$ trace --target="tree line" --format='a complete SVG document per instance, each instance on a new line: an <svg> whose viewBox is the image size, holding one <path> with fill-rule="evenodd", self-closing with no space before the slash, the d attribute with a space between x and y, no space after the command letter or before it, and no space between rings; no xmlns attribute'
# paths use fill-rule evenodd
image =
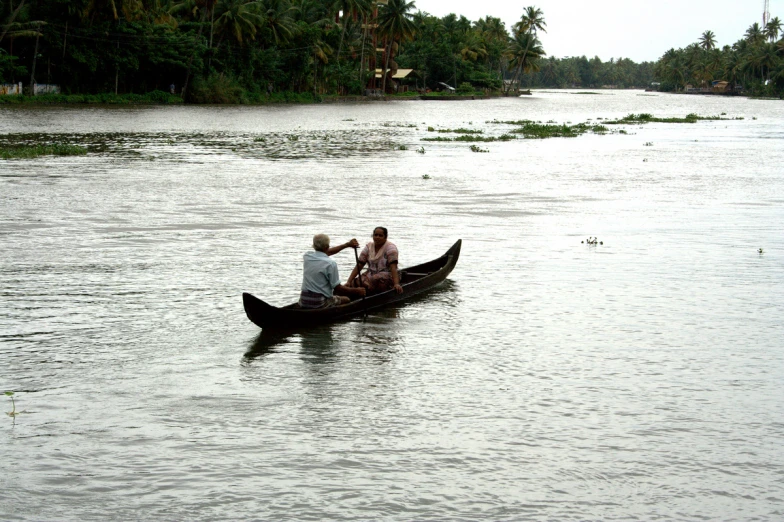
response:
<svg viewBox="0 0 784 522"><path fill-rule="evenodd" d="M169 90L173 84L177 93L194 102L262 101L280 92L306 96L364 94L369 86L391 94L400 89L401 82L392 78L398 69L412 68L416 72L405 81L410 88L438 90L445 84L467 90L507 92L522 86L583 87L648 85L652 76L652 63L636 64L627 58L603 62L598 58L547 58L538 35L547 30L543 11L535 7L525 7L519 21L509 28L498 18L489 16L476 21L452 14L439 18L417 10L414 2L405 0L0 0L0 83L57 84L64 93L144 93Z"/></svg>
<svg viewBox="0 0 784 522"><path fill-rule="evenodd" d="M673 91L683 90L689 85L696 87L709 87L713 81L727 81L733 89L739 88L748 94L764 96L784 96L784 38L780 38L782 34L782 22L775 16L763 26L758 23L753 23L740 40L731 45L726 45L719 49L716 45L716 35L710 30L704 32L697 41L684 48L668 50L655 64L655 74L661 83L662 90Z"/></svg>

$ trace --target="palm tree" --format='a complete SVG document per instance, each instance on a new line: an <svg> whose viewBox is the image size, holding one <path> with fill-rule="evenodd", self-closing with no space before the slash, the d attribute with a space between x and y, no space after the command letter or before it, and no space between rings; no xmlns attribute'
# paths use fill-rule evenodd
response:
<svg viewBox="0 0 784 522"><path fill-rule="evenodd" d="M480 58L484 58L489 54L480 33L476 31L472 31L467 34L464 39L460 50L460 54L463 60L475 62Z"/></svg>
<svg viewBox="0 0 784 522"><path fill-rule="evenodd" d="M782 23L778 17L774 17L767 23L764 29L764 33L771 42L775 42L782 30Z"/></svg>
<svg viewBox="0 0 784 522"><path fill-rule="evenodd" d="M750 56L749 62L752 67L759 69L760 73L760 77L764 79L767 75L767 79L770 80L770 71L776 66L779 61L776 45L772 43L765 43L755 48L756 49Z"/></svg>
<svg viewBox="0 0 784 522"><path fill-rule="evenodd" d="M219 6L223 9L215 21L215 28L217 32L223 36L231 34L241 46L246 38L254 40L259 26L263 24L264 20L258 11L259 6L257 2L248 2L244 0L227 0Z"/></svg>
<svg viewBox="0 0 784 522"><path fill-rule="evenodd" d="M507 45L509 38L504 22L497 18L488 16L476 22L475 28L480 34L484 42L484 46L487 51L487 59L488 73L497 67L500 76L501 70L501 56Z"/></svg>
<svg viewBox="0 0 784 522"><path fill-rule="evenodd" d="M747 41L752 44L756 44L762 42L765 38L763 31L759 24L760 23L755 22L748 28L744 36Z"/></svg>
<svg viewBox="0 0 784 522"><path fill-rule="evenodd" d="M701 35L700 40L700 45L704 50L709 51L715 48L715 35L712 31L708 30Z"/></svg>
<svg viewBox="0 0 784 522"><path fill-rule="evenodd" d="M338 48L338 62L340 59L348 21L352 14L363 17L371 12L372 8L371 0L335 0L333 4L334 11L342 11L343 19L340 42Z"/></svg>
<svg viewBox="0 0 784 522"><path fill-rule="evenodd" d="M511 85L516 84L520 75L524 72L538 70L538 60L546 54L535 35L525 32L518 31L512 39L507 49L506 53L515 68L515 74Z"/></svg>
<svg viewBox="0 0 784 522"><path fill-rule="evenodd" d="M405 0L391 0L380 10L378 18L378 34L387 40L385 55L385 63L383 71L382 92L386 93L386 81L390 58L392 51L392 44L395 42L400 42L412 39L416 32L416 27L413 21L413 14L411 11L416 7L414 1L408 2Z"/></svg>
<svg viewBox="0 0 784 522"><path fill-rule="evenodd" d="M259 2L259 12L261 20L261 25L269 31L275 44L279 45L287 42L297 34L298 30L295 21L296 15L300 12L299 8L293 5L287 0L263 0Z"/></svg>
<svg viewBox="0 0 784 522"><path fill-rule="evenodd" d="M740 76L743 71L743 61L740 54L736 50L732 50L724 55L723 72L728 81L730 81L733 89L738 82Z"/></svg>
<svg viewBox="0 0 784 522"><path fill-rule="evenodd" d="M540 30L546 33L546 23L544 19L542 10L533 6L526 7L520 21L515 24L515 36L511 45L514 46L516 38L523 33L534 38L526 38L526 45L535 44L539 44L536 34ZM517 72L513 81L509 88L517 81L517 77L523 69L522 67L526 62L526 56L529 50L526 46L522 56L514 58L518 62ZM542 49L540 56L545 54Z"/></svg>
<svg viewBox="0 0 784 522"><path fill-rule="evenodd" d="M97 17L103 19L119 20L122 13L124 20L136 20L142 17L144 13L144 6L142 0L89 0L85 12L85 18L93 19Z"/></svg>

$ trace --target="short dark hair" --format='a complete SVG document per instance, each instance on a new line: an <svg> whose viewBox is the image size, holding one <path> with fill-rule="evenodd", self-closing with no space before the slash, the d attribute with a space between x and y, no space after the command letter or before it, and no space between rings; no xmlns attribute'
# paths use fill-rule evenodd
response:
<svg viewBox="0 0 784 522"><path fill-rule="evenodd" d="M380 229L383 231L385 239L386 238L388 237L388 230L384 227L378 226L373 229L373 235L375 232L375 230Z"/></svg>

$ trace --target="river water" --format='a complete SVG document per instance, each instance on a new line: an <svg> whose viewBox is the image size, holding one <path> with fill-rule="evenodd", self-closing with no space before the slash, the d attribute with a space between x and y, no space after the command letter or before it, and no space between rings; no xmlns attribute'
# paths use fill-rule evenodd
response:
<svg viewBox="0 0 784 522"><path fill-rule="evenodd" d="M0 520L783 520L784 506L784 105L779 101L655 94L638 91L545 91L517 99L260 107L0 108L0 141L66 141L87 146L88 155L0 161L0 391L13 391L17 415L0 418ZM328 233L336 244L355 236L365 243L376 225L388 227L403 267L431 260L462 237L462 255L451 277L431 294L363 318L284 335L263 335L245 316L240 295L244 290L280 307L298 298L302 257L315 233ZM468 143L421 141L445 129L468 128L497 136L515 127L491 121L594 122L645 112L658 116L724 115L724 120L615 126L609 134L475 144L487 152L472 152ZM344 279L352 268L353 253L348 249L335 256ZM2 412L12 412L11 398L2 395Z"/></svg>

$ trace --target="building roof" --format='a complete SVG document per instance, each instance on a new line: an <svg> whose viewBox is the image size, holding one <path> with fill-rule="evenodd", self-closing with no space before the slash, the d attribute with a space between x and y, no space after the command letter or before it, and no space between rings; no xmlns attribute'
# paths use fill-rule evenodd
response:
<svg viewBox="0 0 784 522"><path fill-rule="evenodd" d="M401 79L405 78L411 74L415 69L398 69L392 77L394 79ZM382 78L382 69L377 68L375 71L375 78Z"/></svg>

